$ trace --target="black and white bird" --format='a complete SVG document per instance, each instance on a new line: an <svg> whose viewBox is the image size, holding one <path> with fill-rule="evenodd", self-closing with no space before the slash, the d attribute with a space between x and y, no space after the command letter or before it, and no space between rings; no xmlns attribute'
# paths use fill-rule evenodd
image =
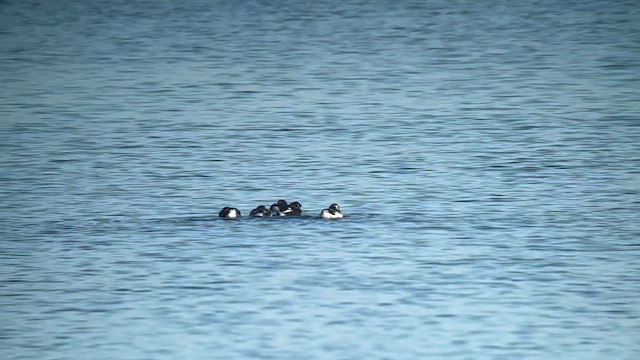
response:
<svg viewBox="0 0 640 360"><path fill-rule="evenodd" d="M343 218L343 214L340 209L339 205L334 203L334 204L330 205L328 209L323 209L320 215L323 219L339 219Z"/></svg>
<svg viewBox="0 0 640 360"><path fill-rule="evenodd" d="M295 202L289 203L288 209L285 211L285 215L290 216L301 216L302 214L302 204L297 201L293 201Z"/></svg>
<svg viewBox="0 0 640 360"><path fill-rule="evenodd" d="M271 215L270 211L263 205L259 205L259 206L251 211L250 214L251 217L267 217Z"/></svg>
<svg viewBox="0 0 640 360"><path fill-rule="evenodd" d="M270 206L270 207L271 216L286 216L290 214L292 210L291 210L290 206L285 200L281 199L274 203Z"/></svg>
<svg viewBox="0 0 640 360"><path fill-rule="evenodd" d="M278 203L275 203L271 205L269 209L271 216L286 216L284 212L281 208Z"/></svg>
<svg viewBox="0 0 640 360"><path fill-rule="evenodd" d="M231 219L235 219L240 217L241 216L241 212L237 208L229 207L225 207L220 211L219 216L220 218Z"/></svg>

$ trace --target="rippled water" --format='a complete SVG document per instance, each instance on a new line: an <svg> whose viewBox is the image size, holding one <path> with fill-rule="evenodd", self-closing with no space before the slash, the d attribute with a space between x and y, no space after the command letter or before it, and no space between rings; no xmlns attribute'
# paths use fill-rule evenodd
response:
<svg viewBox="0 0 640 360"><path fill-rule="evenodd" d="M640 359L640 224L640 78L640 7L633 1L564 2L378 1L326 1L243 1L108 1L0 2L0 357L4 359L205 359L217 358L394 359L440 358L473 359ZM246 214L257 205L281 199L303 202L303 218L217 220L222 206L237 206ZM334 201L340 204L347 216L341 221L321 221L319 211Z"/></svg>

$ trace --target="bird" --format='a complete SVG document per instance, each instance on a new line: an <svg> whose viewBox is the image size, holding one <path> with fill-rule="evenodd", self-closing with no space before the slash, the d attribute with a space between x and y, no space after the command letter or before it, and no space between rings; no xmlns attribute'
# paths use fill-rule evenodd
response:
<svg viewBox="0 0 640 360"><path fill-rule="evenodd" d="M289 203L289 208L285 211L285 215L290 216L301 216L302 214L302 204L297 201L293 201L295 202Z"/></svg>
<svg viewBox="0 0 640 360"><path fill-rule="evenodd" d="M285 213L282 211L280 206L276 203L275 203L271 205L269 209L271 216L285 216Z"/></svg>
<svg viewBox="0 0 640 360"><path fill-rule="evenodd" d="M241 216L241 212L237 208L229 207L225 207L220 211L219 216L220 218L231 219L239 218Z"/></svg>
<svg viewBox="0 0 640 360"><path fill-rule="evenodd" d="M289 206L287 202L283 199L281 199L276 202L281 212L286 212L288 209L289 211Z"/></svg>
<svg viewBox="0 0 640 360"><path fill-rule="evenodd" d="M292 210L289 205L284 199L280 199L275 203L273 203L270 207L271 216L285 216L289 215L292 211Z"/></svg>
<svg viewBox="0 0 640 360"><path fill-rule="evenodd" d="M331 204L328 208L322 210L320 214L320 216L324 219L339 219L343 218L343 214L340 209L339 205L334 203L335 204Z"/></svg>
<svg viewBox="0 0 640 360"><path fill-rule="evenodd" d="M271 215L270 211L263 205L260 205L254 209L250 212L250 216L253 217L267 217Z"/></svg>

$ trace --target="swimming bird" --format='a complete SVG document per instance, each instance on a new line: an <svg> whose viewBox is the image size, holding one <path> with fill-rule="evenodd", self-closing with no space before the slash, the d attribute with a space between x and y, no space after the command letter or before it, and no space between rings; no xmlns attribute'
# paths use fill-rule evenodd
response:
<svg viewBox="0 0 640 360"><path fill-rule="evenodd" d="M323 209L320 215L323 219L339 219L343 218L343 215L339 206L340 205L333 203L335 204L330 205L328 209Z"/></svg>
<svg viewBox="0 0 640 360"><path fill-rule="evenodd" d="M281 200L278 200L276 204L277 204L280 209L281 212L286 212L289 208L289 204L283 199L279 199Z"/></svg>
<svg viewBox="0 0 640 360"><path fill-rule="evenodd" d="M283 199L281 199L277 201L278 202L272 204L270 208L271 216L285 216L289 215L292 211L289 204Z"/></svg>
<svg viewBox="0 0 640 360"><path fill-rule="evenodd" d="M263 205L259 205L259 206L251 211L250 214L251 217L267 217L271 215L270 211Z"/></svg>
<svg viewBox="0 0 640 360"><path fill-rule="evenodd" d="M302 215L302 204L297 201L295 201L289 204L289 209L284 213L288 216L298 216Z"/></svg>
<svg viewBox="0 0 640 360"><path fill-rule="evenodd" d="M285 216L285 213L282 211L280 206L276 203L275 203L271 205L269 209L271 216Z"/></svg>
<svg viewBox="0 0 640 360"><path fill-rule="evenodd" d="M241 212L237 208L229 207L225 207L220 211L219 216L220 218L231 219L239 218L241 216Z"/></svg>

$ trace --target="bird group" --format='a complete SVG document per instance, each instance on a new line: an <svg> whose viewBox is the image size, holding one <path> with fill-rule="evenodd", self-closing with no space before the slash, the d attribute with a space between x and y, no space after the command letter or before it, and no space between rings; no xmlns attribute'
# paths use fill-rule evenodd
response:
<svg viewBox="0 0 640 360"><path fill-rule="evenodd" d="M265 205L260 205L251 211L249 215L251 217L268 217L291 216L302 216L302 205L297 201L289 203L282 199L274 203L267 209ZM340 205L333 203L328 208L321 210L320 217L324 219L340 219L344 217L339 206ZM230 219L236 219L242 216L239 209L232 207L224 207L219 213L219 218Z"/></svg>

